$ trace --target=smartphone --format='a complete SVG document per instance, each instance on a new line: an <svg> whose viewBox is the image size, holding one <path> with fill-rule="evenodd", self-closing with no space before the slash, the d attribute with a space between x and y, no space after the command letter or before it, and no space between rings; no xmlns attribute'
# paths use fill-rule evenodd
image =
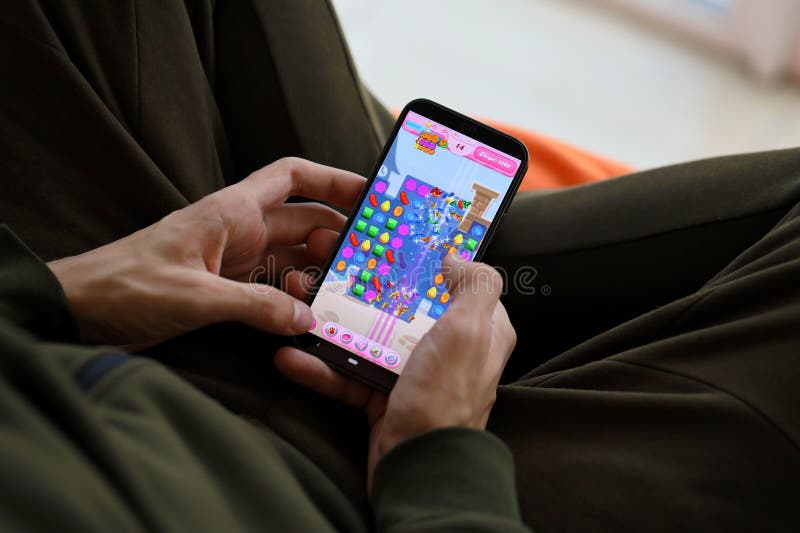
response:
<svg viewBox="0 0 800 533"><path fill-rule="evenodd" d="M335 369L388 393L412 355L415 346L449 306L450 298L440 268L445 254L458 254L466 260L480 260L509 206L527 169L528 153L523 143L488 126L426 99L417 99L405 106L331 256L308 299L315 320L310 332L297 338L300 348L320 358Z"/></svg>

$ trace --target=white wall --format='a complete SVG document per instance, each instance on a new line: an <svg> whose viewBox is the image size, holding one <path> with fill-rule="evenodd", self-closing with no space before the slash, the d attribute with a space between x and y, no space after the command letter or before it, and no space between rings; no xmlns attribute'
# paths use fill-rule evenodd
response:
<svg viewBox="0 0 800 533"><path fill-rule="evenodd" d="M792 86L759 84L722 57L596 5L576 0L439 0L435 2L334 0L362 78L386 104L397 109L414 97L427 96L468 114L495 118L529 127L641 167L647 167L714 155L800 145L800 89Z"/></svg>

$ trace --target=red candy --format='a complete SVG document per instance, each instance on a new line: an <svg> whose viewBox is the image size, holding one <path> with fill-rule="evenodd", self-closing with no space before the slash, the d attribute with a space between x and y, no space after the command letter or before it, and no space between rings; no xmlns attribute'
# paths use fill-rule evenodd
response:
<svg viewBox="0 0 800 533"><path fill-rule="evenodd" d="M377 198L375 194L370 194L369 196L369 200L370 204L374 207L378 207L378 203Z"/></svg>
<svg viewBox="0 0 800 533"><path fill-rule="evenodd" d="M359 243L355 233L351 233L349 237L350 243L355 247L359 246Z"/></svg>
<svg viewBox="0 0 800 533"><path fill-rule="evenodd" d="M390 264L393 264L395 260L393 251L391 250L386 250L385 256L387 260Z"/></svg>
<svg viewBox="0 0 800 533"><path fill-rule="evenodd" d="M382 291L382 289L378 276L373 276L372 279L372 283L376 290L377 291Z"/></svg>
<svg viewBox="0 0 800 533"><path fill-rule="evenodd" d="M405 205L408 205L408 199L407 195L405 191L401 191L403 192L400 192L399 197L400 201Z"/></svg>

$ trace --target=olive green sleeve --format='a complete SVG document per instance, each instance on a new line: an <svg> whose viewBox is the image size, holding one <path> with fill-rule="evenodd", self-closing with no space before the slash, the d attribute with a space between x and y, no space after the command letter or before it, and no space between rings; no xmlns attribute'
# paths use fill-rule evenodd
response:
<svg viewBox="0 0 800 533"><path fill-rule="evenodd" d="M14 235L6 225L0 225L0 318L26 330L40 339L64 341L77 340L77 330L69 310L69 306L60 284L47 265L43 262Z"/></svg>
<svg viewBox="0 0 800 533"><path fill-rule="evenodd" d="M379 532L433 532L437 531L506 532L531 531L521 522L514 479L514 467L511 453L502 441L490 433L466 428L448 428L430 432L408 441L391 450L377 465L373 481L372 502Z"/></svg>

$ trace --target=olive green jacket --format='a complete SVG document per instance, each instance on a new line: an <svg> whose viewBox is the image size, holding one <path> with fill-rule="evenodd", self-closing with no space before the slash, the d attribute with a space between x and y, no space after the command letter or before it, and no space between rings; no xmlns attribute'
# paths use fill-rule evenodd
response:
<svg viewBox="0 0 800 533"><path fill-rule="evenodd" d="M375 523L367 523L337 486L313 463L273 433L237 417L156 362L127 354L116 348L79 345L62 289L48 268L4 227L0 227L0 400L1 420L0 531L298 531L521 531L511 456L503 442L488 433L456 428L432 432L406 442L390 452L377 467L371 499Z"/></svg>

